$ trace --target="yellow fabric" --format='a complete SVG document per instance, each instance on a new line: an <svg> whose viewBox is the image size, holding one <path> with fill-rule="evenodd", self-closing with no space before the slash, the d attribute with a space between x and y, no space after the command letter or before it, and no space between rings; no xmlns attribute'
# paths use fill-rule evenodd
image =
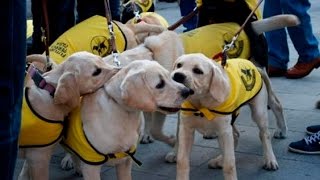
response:
<svg viewBox="0 0 320 180"><path fill-rule="evenodd" d="M250 9L252 10L257 6L258 2L258 0L246 0L247 3ZM258 19L262 19L261 4L260 5L255 12L256 16L257 14Z"/></svg>
<svg viewBox="0 0 320 180"><path fill-rule="evenodd" d="M91 146L86 137L82 127L80 108L79 106L77 109L73 111L69 117L68 123L66 127L66 134L62 140L62 144L68 148L72 152L79 156L82 160L89 164L102 164L107 161L111 159L118 158L122 158L128 156L128 154L124 152L122 152L110 155L105 155L98 152ZM131 153L135 152L136 148L135 146L132 146L129 151Z"/></svg>
<svg viewBox="0 0 320 180"><path fill-rule="evenodd" d="M31 20L27 20L27 26L26 37L27 39L31 37L33 32L33 21Z"/></svg>
<svg viewBox="0 0 320 180"><path fill-rule="evenodd" d="M228 59L225 69L228 75L230 82L230 93L226 101L216 107L204 107L197 109L188 101L184 102L181 107L183 108L194 109L198 111L181 110L183 114L189 116L195 113L201 113L209 120L213 120L216 116L220 116L224 114L230 114L236 111L240 106L244 104L255 96L260 90L262 86L262 79L260 74L257 69L253 64L253 63L247 60L243 59ZM216 112L209 111L211 110Z"/></svg>
<svg viewBox="0 0 320 180"><path fill-rule="evenodd" d="M257 0L246 0L247 3L250 9L253 10L256 6L258 2ZM261 9L260 7L256 10L255 14L257 15L258 19L261 19L262 17ZM202 6L202 0L195 0L196 4L197 8L198 7Z"/></svg>
<svg viewBox="0 0 320 180"><path fill-rule="evenodd" d="M50 53L50 57L58 64L62 62L70 55L76 52L81 51L87 51L100 56L105 56L111 53L112 49L108 41L110 38L109 30L108 30L106 18L101 16L96 15L78 24L67 31L63 34L55 41L50 45L49 49ZM123 33L115 23L112 23L116 39L115 38L117 50L122 53L126 48L126 41L125 37Z"/></svg>
<svg viewBox="0 0 320 180"><path fill-rule="evenodd" d="M135 0L136 4L141 8L142 12L148 12L152 5L153 1L151 0Z"/></svg>
<svg viewBox="0 0 320 180"><path fill-rule="evenodd" d="M211 58L222 51L225 44L231 42L232 38L237 31L241 27L235 23L221 23L219 24L212 24L201 27L185 33L179 34L183 42L185 51L186 54L193 53L202 53L208 57ZM248 59L250 55L250 43L248 38L244 31L242 31L239 36L235 44L235 48L228 51L228 58L241 58Z"/></svg>
<svg viewBox="0 0 320 180"><path fill-rule="evenodd" d="M63 128L62 120L61 122L54 121L56 122L52 123L54 122L47 122L51 120L45 120L34 114L27 103L25 98L27 98L26 93L23 99L22 110L22 116L20 133L19 138L19 146L22 147L37 147L49 145L57 140L60 136L62 132Z"/></svg>

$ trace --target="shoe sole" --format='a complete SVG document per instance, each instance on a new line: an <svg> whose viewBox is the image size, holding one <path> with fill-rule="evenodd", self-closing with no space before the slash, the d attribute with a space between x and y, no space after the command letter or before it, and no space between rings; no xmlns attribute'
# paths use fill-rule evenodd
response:
<svg viewBox="0 0 320 180"><path fill-rule="evenodd" d="M316 151L312 152L306 151L301 150L289 147L288 146L289 151L296 152L297 153L304 154L315 155L320 154L320 151Z"/></svg>

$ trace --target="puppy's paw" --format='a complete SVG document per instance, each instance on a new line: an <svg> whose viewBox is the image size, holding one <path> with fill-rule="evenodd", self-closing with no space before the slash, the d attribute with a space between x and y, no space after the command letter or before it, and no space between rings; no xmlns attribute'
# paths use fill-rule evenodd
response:
<svg viewBox="0 0 320 180"><path fill-rule="evenodd" d="M165 158L166 162L171 163L176 163L177 159L177 156L175 152L172 151L168 153Z"/></svg>
<svg viewBox="0 0 320 180"><path fill-rule="evenodd" d="M208 163L208 168L213 169L221 169L223 167L222 162L222 155L219 155L219 156L215 158L210 160Z"/></svg>
<svg viewBox="0 0 320 180"><path fill-rule="evenodd" d="M76 170L74 174L76 177L83 177L82 172L80 170Z"/></svg>
<svg viewBox="0 0 320 180"><path fill-rule="evenodd" d="M273 137L277 139L282 139L286 138L287 134L287 131L285 130L281 131L283 130L277 129L275 132Z"/></svg>
<svg viewBox="0 0 320 180"><path fill-rule="evenodd" d="M69 170L73 169L74 166L73 161L71 157L71 154L67 153L66 154L64 158L63 158L60 164L62 169L65 170Z"/></svg>
<svg viewBox="0 0 320 180"><path fill-rule="evenodd" d="M152 137L148 134L145 134L141 136L140 141L141 144L147 144L155 142L154 141Z"/></svg>
<svg viewBox="0 0 320 180"><path fill-rule="evenodd" d="M270 171L273 171L278 170L279 167L277 161L275 160L265 160L265 162L263 166L263 169Z"/></svg>

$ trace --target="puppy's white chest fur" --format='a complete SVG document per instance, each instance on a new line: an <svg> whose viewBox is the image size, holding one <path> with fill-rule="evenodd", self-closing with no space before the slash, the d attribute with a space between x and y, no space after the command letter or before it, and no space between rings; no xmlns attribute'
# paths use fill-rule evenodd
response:
<svg viewBox="0 0 320 180"><path fill-rule="evenodd" d="M230 118L226 118L226 116L216 117L215 119L209 120L204 117L193 115L185 115L181 114L182 118L181 119L182 123L188 126L193 128L200 133L205 136L209 136L216 135L220 129L221 123L226 123L226 121ZM227 122L228 123L230 123L231 122Z"/></svg>

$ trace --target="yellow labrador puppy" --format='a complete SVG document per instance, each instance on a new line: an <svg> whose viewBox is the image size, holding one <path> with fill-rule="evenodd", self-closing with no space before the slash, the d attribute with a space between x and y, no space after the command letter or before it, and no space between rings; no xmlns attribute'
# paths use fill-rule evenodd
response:
<svg viewBox="0 0 320 180"><path fill-rule="evenodd" d="M125 57L132 56L139 56L146 55L150 56L168 70L171 71L176 57L178 57L184 53L199 52L206 54L208 57L212 57L212 53L214 54L222 51L224 43L222 36L227 31L210 31L206 34L201 35L201 29L196 29L194 34L191 32L180 34L172 33L165 31L159 35L147 37L144 43L136 48L122 53ZM149 143L153 142L153 138L173 146L175 142L175 137L166 135L162 131L165 119L165 115L158 112L153 113L146 113L144 133L141 137L141 143ZM252 26L256 34L260 34L264 32L299 24L299 19L293 15L280 15L252 22ZM250 53L247 54L243 53L237 56L246 58L250 58ZM246 52L250 52L248 43L243 46ZM218 24L213 24L209 26L216 30L220 25ZM212 43L207 44L208 37L212 37ZM267 76L266 71L263 71L263 76ZM172 161L169 157L166 160L170 162ZM204 35L208 35L204 38L199 37ZM231 31L239 30L236 28ZM273 94L273 91L269 92Z"/></svg>
<svg viewBox="0 0 320 180"><path fill-rule="evenodd" d="M21 131L19 139L19 144L21 156L26 159L22 170L18 179L40 179L38 180L48 179L49 171L49 163L53 149L61 137L63 128L63 121L73 109L79 105L80 101L80 96L88 93L92 93L99 88L118 71L118 69L104 63L100 57L87 52L79 52L73 54L65 61L57 66L52 70L43 74L41 78L32 66L29 71L29 75L33 76L37 76L35 81L30 80L26 81L22 113L22 120Z"/></svg>
<svg viewBox="0 0 320 180"><path fill-rule="evenodd" d="M215 159L209 160L209 167L213 168L222 167L225 179L237 179L234 150L236 145L238 136L233 137L234 132L231 125L232 119L236 116L239 109L242 105L247 104L250 106L253 120L257 125L260 131L259 136L262 142L263 147L264 163L263 168L270 170L278 170L278 164L272 149L270 135L268 129L268 111L267 106L269 105L276 117L278 127L274 135L277 139L286 137L287 127L283 115L282 107L277 98L272 91L269 80L266 76L261 76L260 72L250 61L243 59L229 59L225 67L223 67L218 63L206 57L202 53L194 54L184 55L177 59L172 76L175 81L182 83L194 91L194 95L190 96L182 105L180 113L180 118L178 140L177 165L177 180L189 179L189 158L194 138L194 134L196 130L202 134L217 134L222 154ZM176 154L172 153L170 158L175 158Z"/></svg>
<svg viewBox="0 0 320 180"><path fill-rule="evenodd" d="M187 88L181 84L174 81L170 78L170 73L158 63L150 60L137 60L124 67L115 75L101 88L94 93L83 96L81 106L78 113L72 115L67 127L65 139L61 143L77 156L79 160L74 160L77 169L81 169L84 179L96 180L100 179L100 171L103 164L115 165L118 179L131 179L131 172L132 160L138 162L134 157L134 155L139 138L139 132L141 121L141 111L150 112L158 111L166 114L178 111L181 104L192 92Z"/></svg>

